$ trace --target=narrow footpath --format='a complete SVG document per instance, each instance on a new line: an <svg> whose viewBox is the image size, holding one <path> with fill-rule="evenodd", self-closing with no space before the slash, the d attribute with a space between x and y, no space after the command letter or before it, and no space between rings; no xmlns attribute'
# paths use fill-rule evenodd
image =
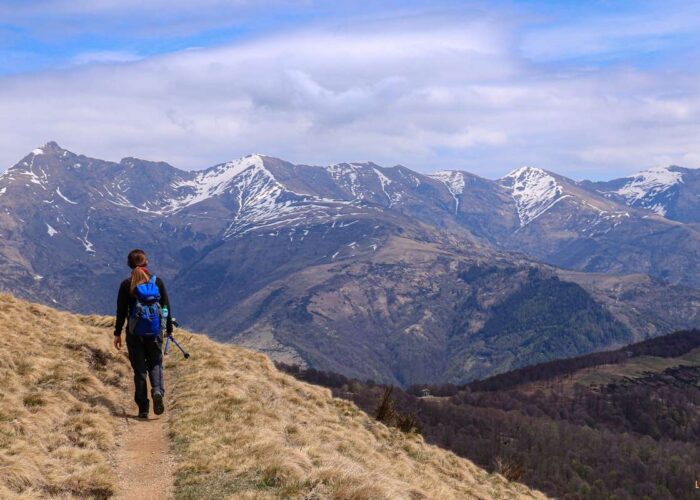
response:
<svg viewBox="0 0 700 500"><path fill-rule="evenodd" d="M165 414L158 416L151 414L149 420L139 420L132 414L127 414L121 417L125 423L121 446L115 457L117 472L119 479L119 489L115 498L119 500L166 500L172 498L174 478L173 471L173 461L169 450L167 432L167 409Z"/></svg>

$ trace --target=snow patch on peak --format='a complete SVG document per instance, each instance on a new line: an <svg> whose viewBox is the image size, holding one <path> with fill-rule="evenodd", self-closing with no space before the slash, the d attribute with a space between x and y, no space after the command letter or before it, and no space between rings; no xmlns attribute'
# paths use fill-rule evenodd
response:
<svg viewBox="0 0 700 500"><path fill-rule="evenodd" d="M678 184L683 182L683 176L681 172L673 171L668 167L656 167L639 172L630 177L628 182L621 188L615 192L624 198L629 205L640 207L653 211L661 216L665 216L667 211L667 207L665 203L669 198L671 188Z"/></svg>
<svg viewBox="0 0 700 500"><path fill-rule="evenodd" d="M49 224L47 223L45 223L47 227L47 232L50 237L52 237L57 234L58 234L58 231Z"/></svg>
<svg viewBox="0 0 700 500"><path fill-rule="evenodd" d="M459 207L459 198L464 192L466 182L464 172L456 171L444 170L446 171L440 171L430 175L429 176L443 183L447 188L449 190L455 201L455 214L458 213Z"/></svg>
<svg viewBox="0 0 700 500"><path fill-rule="evenodd" d="M459 195L463 194L465 186L465 172L445 170L446 171L440 171L430 175L431 177L441 181L448 187L453 194Z"/></svg>
<svg viewBox="0 0 700 500"><path fill-rule="evenodd" d="M551 176L548 172L540 168L536 167L526 166L522 166L511 171L503 177L501 179L502 181L510 179L517 179L525 177L538 177Z"/></svg>
<svg viewBox="0 0 700 500"><path fill-rule="evenodd" d="M385 187L391 185L392 183L391 179L390 179L382 172L376 167L372 167L373 170L382 184L382 187Z"/></svg>
<svg viewBox="0 0 700 500"><path fill-rule="evenodd" d="M313 216L328 219L328 211L347 203L339 200L332 200L296 193L284 186L265 166L265 157L258 155L251 155L246 157L215 166L199 173L193 178L175 182L171 185L176 191L180 191L181 195L171 201L163 212L170 213L175 212L213 197L226 194L232 196L236 205L236 211L222 235L224 239L242 236L254 230L263 228L272 229L284 224L299 224Z"/></svg>
<svg viewBox="0 0 700 500"><path fill-rule="evenodd" d="M339 186L351 193L354 198L364 198L363 193L360 192L360 186L358 182L359 174L363 167L363 164L351 163L341 163L326 167L326 169Z"/></svg>
<svg viewBox="0 0 700 500"><path fill-rule="evenodd" d="M392 183L391 179L390 179L376 167L371 167L379 180L382 191L389 201L389 208L397 201L401 200L401 194L399 193L394 194L388 191Z"/></svg>
<svg viewBox="0 0 700 500"><path fill-rule="evenodd" d="M370 163L370 167L378 180L383 194L386 196L389 202L388 207L390 208L395 204L399 202L403 199L403 194L400 187L396 188L394 181L388 177L382 172L381 168Z"/></svg>
<svg viewBox="0 0 700 500"><path fill-rule="evenodd" d="M567 197L563 192L562 186L557 182L556 178L544 170L538 168L525 166L512 171L501 179L500 183L505 187L511 190L511 195L515 201L521 227L528 224L550 209L559 201Z"/></svg>
<svg viewBox="0 0 700 500"><path fill-rule="evenodd" d="M389 208L402 199L401 188L396 185L394 180L385 174L385 169L371 162L362 163L353 162L351 163L340 163L324 167L337 186L354 200L368 200L380 201L375 197L380 194L376 188L378 183L382 193L387 199Z"/></svg>
<svg viewBox="0 0 700 500"><path fill-rule="evenodd" d="M46 154L50 154L56 152L67 152L61 148L55 141L50 141L38 148L36 148L31 151L31 155L36 156Z"/></svg>
<svg viewBox="0 0 700 500"><path fill-rule="evenodd" d="M65 201L70 204L77 205L75 204L79 204L77 202L73 201L68 198L60 191L60 187L57 187L55 191L58 196Z"/></svg>
<svg viewBox="0 0 700 500"><path fill-rule="evenodd" d="M344 173L355 172L362 169L363 164L354 162L352 163L339 163L327 166L325 169L335 175L339 175Z"/></svg>
<svg viewBox="0 0 700 500"><path fill-rule="evenodd" d="M263 158L259 155L250 155L239 159L220 164L198 173L193 180L179 181L172 186L176 189L185 189L191 192L179 200L174 200L167 211L176 211L203 201L209 198L220 195L231 189L231 182L238 176L249 169L262 173L274 179L271 173L265 169Z"/></svg>
<svg viewBox="0 0 700 500"><path fill-rule="evenodd" d="M204 188L213 188L215 189L223 187L228 182L249 168L253 168L257 170L265 170L263 158L259 155L250 155L245 157L234 160L215 166L200 173L197 177L197 182Z"/></svg>

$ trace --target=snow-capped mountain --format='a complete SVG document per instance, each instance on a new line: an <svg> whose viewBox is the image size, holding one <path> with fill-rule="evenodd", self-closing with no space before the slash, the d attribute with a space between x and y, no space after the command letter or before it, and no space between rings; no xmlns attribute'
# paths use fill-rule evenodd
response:
<svg viewBox="0 0 700 500"><path fill-rule="evenodd" d="M56 253L65 261L111 269L133 240L150 241L155 248L170 248L163 254L171 256L171 261L160 264L177 267L179 260L188 261L228 240L242 238L248 235L281 237L291 242L319 238L323 241L314 248L313 260L329 262L377 251L389 228L401 227L404 232L417 224L408 218L417 214L423 220L448 226L449 213L444 210L451 197L439 182L401 167L386 169L370 163L341 164L324 167L297 165L262 155L251 155L195 172L181 171L167 164L127 158L117 163L76 155L52 142L32 152L0 176L0 259L5 258L9 268L15 268L13 276L38 285L58 269L55 263ZM48 300L78 308L71 298L60 299L58 291L39 286ZM33 259L17 258L31 241ZM468 233L453 222L453 230L462 231L465 241L470 239Z"/></svg>
<svg viewBox="0 0 700 500"><path fill-rule="evenodd" d="M675 220L683 222L700 222L700 169L690 169L677 166L657 167L641 171L631 176L604 182L586 182L580 183L589 189L594 190L610 198L633 207L647 210L671 220Z"/></svg>
<svg viewBox="0 0 700 500"><path fill-rule="evenodd" d="M112 162L77 155L51 142L27 155L0 177L0 287L28 298L79 311L112 312L115 287L126 272L123 258L132 247L145 247L152 259L151 266L172 285L178 318L219 338L234 339L279 357L355 375L399 382L457 379L490 373L491 360L470 361L468 344L501 307L528 299L521 290L574 294L551 314L567 328L552 334L568 336L579 317L600 322L599 336L582 342L567 342L567 352L552 352L551 356L578 354L630 339L633 335L653 335L700 320L700 294L638 276L621 278L572 272L559 280L560 271L537 260L579 271L649 274L677 284L700 285L697 229L668 219L684 202L661 217L643 207L629 206L619 193L627 180L603 193L591 186L537 168L523 167L496 181L450 169L426 176L402 166L386 168L370 162L320 166L298 165L257 153L191 173L163 163L130 158ZM508 361L543 361L534 347ZM685 191L695 182L683 171L682 187ZM678 308L660 307L661 298L678 302ZM514 353L523 346L504 346Z"/></svg>
<svg viewBox="0 0 700 500"><path fill-rule="evenodd" d="M0 177L0 209L9 222L6 227L26 225L31 233L79 253L97 254L117 244L108 231L95 241L94 236L105 232L103 213L120 214L114 221L126 225L146 219L158 224L160 233L194 237L193 251L200 249L200 242L222 241L250 234L283 233L290 239L305 238L312 225L327 225L331 233L361 222L377 218L401 225L423 223L470 244L486 244L505 250L521 251L546 262L582 270L652 273L674 281L692 284L700 281L668 260L686 262L690 253L679 255L681 249L698 241L694 230L673 223L670 219L694 221L698 211L699 172L678 167L650 170L631 177L603 183L579 183L536 167L522 167L493 182L466 172L445 170L426 176L401 166L385 168L372 163L342 163L324 167L294 164L258 154L222 163L201 171L187 172L162 163L126 158L117 163L87 158L50 143L33 151ZM631 260L619 251L632 238L654 234L684 233L669 251ZM347 241L348 246L334 249L324 256L335 259L379 248L376 237L365 235L361 241ZM667 218L649 217L664 213ZM8 235L8 242L18 235ZM36 270L30 274L44 276Z"/></svg>
<svg viewBox="0 0 700 500"><path fill-rule="evenodd" d="M683 182L683 177L681 172L675 171L667 167L661 167L648 170L636 174L620 188L614 192L623 198L631 206L644 208L652 211L660 215L665 216L668 210L668 205L673 201L674 191L674 187Z"/></svg>
<svg viewBox="0 0 700 500"><path fill-rule="evenodd" d="M443 171L430 176L444 183L454 200L452 204L455 219L481 240L500 249L520 251L539 260L563 267L585 271L627 273L646 273L676 283L700 286L700 274L694 272L696 250L700 237L696 227L675 222L700 222L700 171L671 166L663 171L604 183L577 182L560 175L534 167L521 167L494 181L457 171ZM665 208L665 218L658 215L662 201Z"/></svg>
<svg viewBox="0 0 700 500"><path fill-rule="evenodd" d="M529 167L522 167L509 173L500 180L501 185L509 189L515 201L521 226L525 226L550 209L558 202L567 197L562 186L555 177L542 169Z"/></svg>

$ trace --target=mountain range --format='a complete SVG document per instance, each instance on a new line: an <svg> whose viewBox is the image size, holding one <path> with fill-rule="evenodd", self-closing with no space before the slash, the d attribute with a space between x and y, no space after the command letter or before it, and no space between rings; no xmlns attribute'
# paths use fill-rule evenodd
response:
<svg viewBox="0 0 700 500"><path fill-rule="evenodd" d="M18 295L79 312L112 313L119 281L126 275L125 256L133 247L143 247L151 257L151 268L167 281L177 319L218 339L229 340L267 353L276 359L365 378L403 384L423 382L462 382L543 361L609 348L696 325L700 316L699 171L674 167L646 171L632 177L606 182L578 182L537 168L523 167L495 181L451 169L426 176L402 166L387 168L371 163L343 163L325 167L295 164L262 155L251 155L198 171L183 171L165 163L129 158L114 163L72 153L52 142L37 148L0 176L0 287Z"/></svg>

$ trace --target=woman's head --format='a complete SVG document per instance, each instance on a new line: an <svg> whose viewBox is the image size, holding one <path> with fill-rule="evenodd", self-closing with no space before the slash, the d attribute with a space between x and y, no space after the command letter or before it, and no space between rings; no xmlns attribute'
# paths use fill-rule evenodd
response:
<svg viewBox="0 0 700 500"><path fill-rule="evenodd" d="M128 256L128 266L132 269L130 287L131 294L133 294L136 287L141 284L147 283L150 279L150 275L146 267L148 263L145 252L139 249L135 249L130 252Z"/></svg>
<svg viewBox="0 0 700 500"><path fill-rule="evenodd" d="M132 269L139 267L144 267L148 265L147 257L144 251L140 249L133 249L128 255L128 266Z"/></svg>

